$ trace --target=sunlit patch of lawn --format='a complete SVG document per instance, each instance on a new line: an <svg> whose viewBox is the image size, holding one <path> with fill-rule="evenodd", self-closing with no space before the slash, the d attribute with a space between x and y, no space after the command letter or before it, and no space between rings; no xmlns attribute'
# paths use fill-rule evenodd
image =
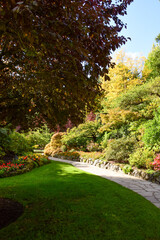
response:
<svg viewBox="0 0 160 240"><path fill-rule="evenodd" d="M3 240L89 240L160 240L160 210L153 205L141 196L111 181L89 174L77 169L70 165L64 163L52 162L52 163L36 169L28 173L3 179L0 179L0 197L4 197L11 198L20 202L26 207L23 215L18 220L7 227L0 230L0 239Z"/></svg>

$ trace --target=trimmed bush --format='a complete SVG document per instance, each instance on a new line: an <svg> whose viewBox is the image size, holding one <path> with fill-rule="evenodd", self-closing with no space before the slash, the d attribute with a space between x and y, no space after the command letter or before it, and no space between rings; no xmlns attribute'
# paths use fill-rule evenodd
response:
<svg viewBox="0 0 160 240"><path fill-rule="evenodd" d="M65 134L61 132L57 132L59 133L55 133L52 137L50 143L47 144L44 149L44 155L50 156L54 156L57 153L62 152L62 149L61 148L63 144L62 143L62 136Z"/></svg>

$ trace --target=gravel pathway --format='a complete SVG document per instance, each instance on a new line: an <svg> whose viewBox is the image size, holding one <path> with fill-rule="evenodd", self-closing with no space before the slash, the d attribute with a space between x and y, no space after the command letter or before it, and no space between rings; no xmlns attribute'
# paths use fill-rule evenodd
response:
<svg viewBox="0 0 160 240"><path fill-rule="evenodd" d="M77 168L90 173L97 175L115 182L141 195L152 203L159 208L160 208L160 185L141 179L136 177L132 176L119 172L115 172L111 170L105 169L104 169L91 165L81 162L77 162L66 160L64 160L52 157L49 157L51 160L63 162L71 164Z"/></svg>

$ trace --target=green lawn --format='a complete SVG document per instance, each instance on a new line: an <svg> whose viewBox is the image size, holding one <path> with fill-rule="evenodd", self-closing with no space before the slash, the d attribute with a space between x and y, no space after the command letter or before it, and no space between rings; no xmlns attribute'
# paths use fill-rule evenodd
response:
<svg viewBox="0 0 160 240"><path fill-rule="evenodd" d="M5 197L17 200L25 206L25 212L18 220L7 227L0 230L0 239L3 240L77 240L160 240L160 210L139 195L115 183L99 177L89 174L77 169L70 165L63 163L54 162L39 168L35 169L28 173L8 178L0 179L0 197Z"/></svg>

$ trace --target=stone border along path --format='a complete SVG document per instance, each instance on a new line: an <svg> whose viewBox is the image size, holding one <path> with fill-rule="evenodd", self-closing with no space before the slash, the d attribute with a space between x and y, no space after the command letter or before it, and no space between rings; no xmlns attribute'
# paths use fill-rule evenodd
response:
<svg viewBox="0 0 160 240"><path fill-rule="evenodd" d="M128 175L122 172L115 172L111 170L105 169L100 168L96 166L90 165L86 163L82 162L78 162L67 160L63 160L58 158L50 157L48 158L51 160L68 163L71 164L77 168L86 172L88 172L99 176L108 179L121 185L139 194L151 202L157 207L160 208L160 185L141 179L130 175Z"/></svg>

